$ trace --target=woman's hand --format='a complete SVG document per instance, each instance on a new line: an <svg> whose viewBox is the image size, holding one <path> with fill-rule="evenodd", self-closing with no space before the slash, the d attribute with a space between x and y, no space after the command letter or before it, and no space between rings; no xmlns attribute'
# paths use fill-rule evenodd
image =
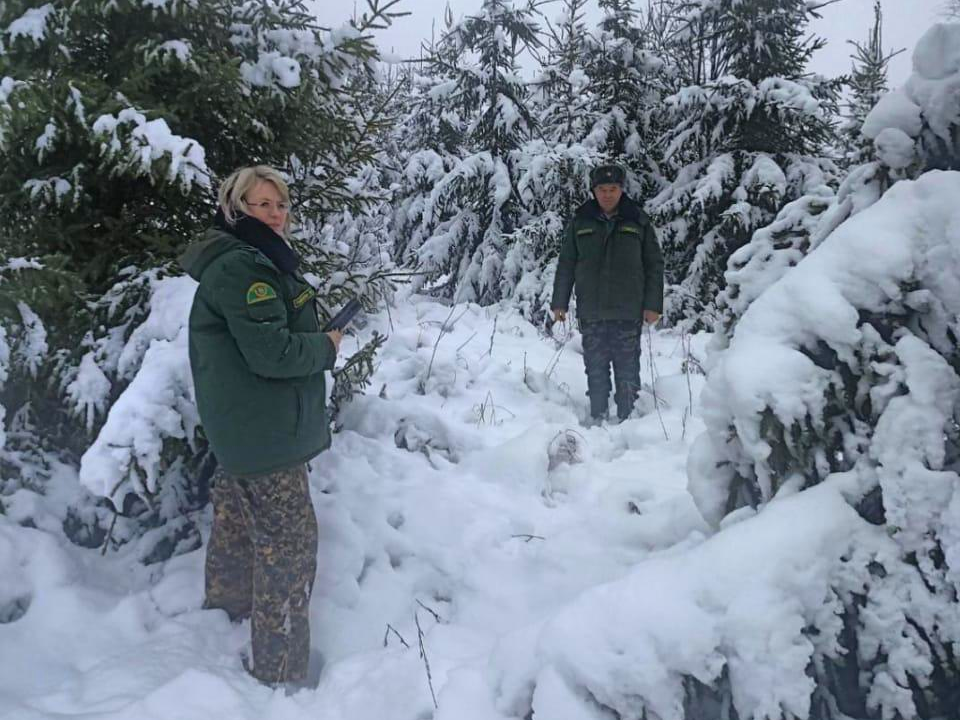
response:
<svg viewBox="0 0 960 720"><path fill-rule="evenodd" d="M339 348L343 337L343 333L338 330L334 330L326 333L326 334L332 341L335 347L335 351L339 352Z"/></svg>

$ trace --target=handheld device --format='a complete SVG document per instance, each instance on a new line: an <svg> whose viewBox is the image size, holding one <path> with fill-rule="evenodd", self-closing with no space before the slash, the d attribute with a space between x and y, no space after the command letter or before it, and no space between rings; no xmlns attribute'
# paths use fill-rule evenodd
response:
<svg viewBox="0 0 960 720"><path fill-rule="evenodd" d="M342 332L350 323L357 314L362 308L361 304L356 298L352 298L323 327L322 332L328 332L336 330Z"/></svg>

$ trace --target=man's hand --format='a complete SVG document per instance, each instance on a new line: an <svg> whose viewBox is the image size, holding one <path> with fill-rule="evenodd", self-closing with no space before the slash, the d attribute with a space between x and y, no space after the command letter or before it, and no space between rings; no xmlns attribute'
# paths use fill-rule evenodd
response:
<svg viewBox="0 0 960 720"><path fill-rule="evenodd" d="M554 322L561 322L566 320L567 314L566 310L555 308L552 310L554 317Z"/></svg>
<svg viewBox="0 0 960 720"><path fill-rule="evenodd" d="M325 333L332 341L334 345L338 354L342 338L343 338L343 332L336 330Z"/></svg>
<svg viewBox="0 0 960 720"><path fill-rule="evenodd" d="M658 312L650 310L645 310L643 314L644 321L649 324L655 324L659 320L661 316Z"/></svg>

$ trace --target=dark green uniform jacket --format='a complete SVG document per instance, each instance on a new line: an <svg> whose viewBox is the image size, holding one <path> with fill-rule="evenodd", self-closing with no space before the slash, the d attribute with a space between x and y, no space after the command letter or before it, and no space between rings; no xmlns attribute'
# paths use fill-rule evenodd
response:
<svg viewBox="0 0 960 720"><path fill-rule="evenodd" d="M245 476L267 474L305 462L330 445L323 371L334 367L336 352L332 340L321 331L313 300L315 292L298 272L282 272L263 253L229 233L213 227L179 259L182 266L199 283L189 321L189 353L200 419L217 459L228 474Z"/></svg>
<svg viewBox="0 0 960 720"><path fill-rule="evenodd" d="M576 285L578 318L582 320L642 320L644 310L663 312L663 258L655 233L649 219L635 202L623 195L614 218L607 219L595 199L582 204L566 229L556 271L551 308L567 310L572 289Z"/></svg>

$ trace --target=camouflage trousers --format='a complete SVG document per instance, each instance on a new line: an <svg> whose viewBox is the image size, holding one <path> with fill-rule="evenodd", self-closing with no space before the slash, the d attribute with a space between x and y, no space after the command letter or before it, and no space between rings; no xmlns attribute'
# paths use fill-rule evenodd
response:
<svg viewBox="0 0 960 720"><path fill-rule="evenodd" d="M224 609L232 620L251 618L252 654L251 675L270 686L288 682L301 682L306 678L310 644L308 611L316 569L318 528L309 490L306 467L302 465L266 475L250 478L237 478L217 469L211 493L214 511L213 528L207 551L205 569L205 607Z"/></svg>
<svg viewBox="0 0 960 720"><path fill-rule="evenodd" d="M642 322L630 320L580 320L580 328L582 335L584 360L591 417L595 419L607 418L609 394L611 390L610 367L613 367L615 385L615 399L618 417L622 420L628 417L632 411L640 389L640 360L642 333Z"/></svg>

